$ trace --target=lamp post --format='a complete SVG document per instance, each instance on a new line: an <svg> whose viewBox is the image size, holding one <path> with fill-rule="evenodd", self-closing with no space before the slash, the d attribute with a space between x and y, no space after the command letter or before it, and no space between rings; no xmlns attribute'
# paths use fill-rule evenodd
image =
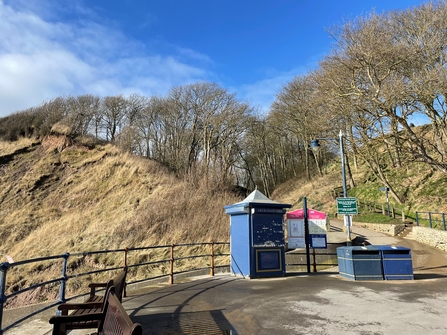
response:
<svg viewBox="0 0 447 335"><path fill-rule="evenodd" d="M346 198L347 196L346 175L345 170L344 143L343 142L343 134L340 129L338 141L339 141L341 155L342 177L343 193L343 197ZM312 140L310 146L314 153L318 152L320 147L319 140L328 140L335 141L338 139L332 138L316 138ZM350 215L344 215L344 224L346 228L347 238L348 243L352 242L351 241L350 232L351 223L351 219Z"/></svg>

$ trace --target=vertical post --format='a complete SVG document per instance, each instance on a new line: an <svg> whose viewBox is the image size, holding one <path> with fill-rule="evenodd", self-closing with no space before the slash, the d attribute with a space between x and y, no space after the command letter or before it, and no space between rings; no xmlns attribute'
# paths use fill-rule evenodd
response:
<svg viewBox="0 0 447 335"><path fill-rule="evenodd" d="M210 261L210 276L214 276L214 242L211 242L211 246Z"/></svg>
<svg viewBox="0 0 447 335"><path fill-rule="evenodd" d="M174 284L174 250L175 244L172 244L170 248L170 267L169 280L168 284L170 284L170 285Z"/></svg>
<svg viewBox="0 0 447 335"><path fill-rule="evenodd" d="M394 207L391 207L391 215L394 219L395 217L395 211Z"/></svg>
<svg viewBox="0 0 447 335"><path fill-rule="evenodd" d="M65 303L66 301L65 294L66 288L67 274L66 276L67 268L67 263L68 261L69 253L65 253L63 256L62 273L61 279L60 282L60 287L59 298L58 303ZM61 311L57 311L57 315L61 315Z"/></svg>
<svg viewBox="0 0 447 335"><path fill-rule="evenodd" d="M386 199L388 211L388 217L390 217L390 206L388 194L389 189L387 186L385 189L386 197Z"/></svg>
<svg viewBox="0 0 447 335"><path fill-rule="evenodd" d="M2 327L3 308L4 304L6 301L5 291L6 281L6 274L10 264L7 262L0 264L0 335L4 334L1 325Z"/></svg>
<svg viewBox="0 0 447 335"><path fill-rule="evenodd" d="M432 223L431 212L428 212L429 225L431 229L432 227Z"/></svg>
<svg viewBox="0 0 447 335"><path fill-rule="evenodd" d="M128 247L124 248L124 267L127 267L127 262L128 248L126 248Z"/></svg>
<svg viewBox="0 0 447 335"><path fill-rule="evenodd" d="M442 218L443 230L446 231L446 228L445 215L446 214L442 213Z"/></svg>
<svg viewBox="0 0 447 335"><path fill-rule="evenodd" d="M316 261L316 257L315 248L312 248L313 254L313 272L315 273L317 272Z"/></svg>
<svg viewBox="0 0 447 335"><path fill-rule="evenodd" d="M401 211L402 222L405 222L405 213L403 209Z"/></svg>
<svg viewBox="0 0 447 335"><path fill-rule="evenodd" d="M344 199L345 197L346 199L347 195L346 176L345 167L344 144L343 146L343 134L341 130L340 130L339 134L339 138L341 155L342 175L343 195ZM349 245L351 241L350 227L351 225L351 219L350 215L344 215L344 222L346 227L347 241Z"/></svg>
<svg viewBox="0 0 447 335"><path fill-rule="evenodd" d="M310 243L309 232L308 213L307 208L307 198L303 196L303 206L304 222L305 234L306 254L307 273L310 273L310 251L309 247Z"/></svg>
<svg viewBox="0 0 447 335"><path fill-rule="evenodd" d="M128 268L127 267L127 263L128 249L126 246L124 249L124 269ZM123 297L127 297L127 283L125 282L124 281Z"/></svg>
<svg viewBox="0 0 447 335"><path fill-rule="evenodd" d="M418 212L416 210L415 214L416 220L416 226L419 226L418 216Z"/></svg>
<svg viewBox="0 0 447 335"><path fill-rule="evenodd" d="M382 205L382 215L385 215L385 205Z"/></svg>

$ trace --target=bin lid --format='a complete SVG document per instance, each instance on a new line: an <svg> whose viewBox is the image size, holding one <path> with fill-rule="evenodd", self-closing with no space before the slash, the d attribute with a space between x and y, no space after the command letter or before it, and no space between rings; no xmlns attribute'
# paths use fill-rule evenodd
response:
<svg viewBox="0 0 447 335"><path fill-rule="evenodd" d="M412 250L409 248L401 246L387 245L375 245L374 247L378 248L380 250L384 251L401 250Z"/></svg>

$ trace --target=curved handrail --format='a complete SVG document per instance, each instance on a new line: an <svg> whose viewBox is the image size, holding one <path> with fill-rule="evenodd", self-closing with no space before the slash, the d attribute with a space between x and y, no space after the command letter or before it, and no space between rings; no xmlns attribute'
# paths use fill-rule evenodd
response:
<svg viewBox="0 0 447 335"><path fill-rule="evenodd" d="M92 251L69 253L36 258L10 263L8 262L0 263L0 335L5 331L17 325L31 317L68 300L74 299L86 294L75 295L67 299L65 298L66 290L66 283L71 279L114 270L120 269L126 266L129 268L135 268L165 263L169 263L169 273L166 273L144 278L139 278L132 281L127 281L126 285L131 285L165 277L168 277L168 283L173 284L175 275L199 270L210 269L210 276L214 276L214 269L216 268L228 266L228 264L215 265L215 257L230 256L224 250L219 253L215 253L215 247L220 246L225 248L229 246L229 242L199 242L197 243L189 243L154 246L125 248L121 249ZM2 325L4 305L8 300L18 295L33 289L60 282L59 297L57 302L51 304L29 314L4 327ZM7 291L7 272L11 269L20 267L29 264L62 259L62 275L58 277L17 290L8 294L4 293ZM123 253L123 265L110 267L79 273L68 274L67 269L68 259L76 257L83 257L107 253ZM138 252L151 250L154 249L164 249L171 254L169 258L158 259L153 261L145 261L132 264L128 264L129 256L129 252ZM193 267L189 268L184 266L176 271L175 263L185 261L196 258L209 258L209 263L202 267ZM185 256L175 257L175 248L201 247L210 247L209 253L193 254L189 254Z"/></svg>

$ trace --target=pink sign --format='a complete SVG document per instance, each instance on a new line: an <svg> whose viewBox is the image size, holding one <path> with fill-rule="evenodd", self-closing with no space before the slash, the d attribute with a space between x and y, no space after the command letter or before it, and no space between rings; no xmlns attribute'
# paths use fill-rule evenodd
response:
<svg viewBox="0 0 447 335"><path fill-rule="evenodd" d="M308 219L317 219L322 220L326 219L326 214L323 212L317 211L312 209L308 209ZM304 219L304 209L297 209L297 210L289 212L286 213L286 218L289 219Z"/></svg>

